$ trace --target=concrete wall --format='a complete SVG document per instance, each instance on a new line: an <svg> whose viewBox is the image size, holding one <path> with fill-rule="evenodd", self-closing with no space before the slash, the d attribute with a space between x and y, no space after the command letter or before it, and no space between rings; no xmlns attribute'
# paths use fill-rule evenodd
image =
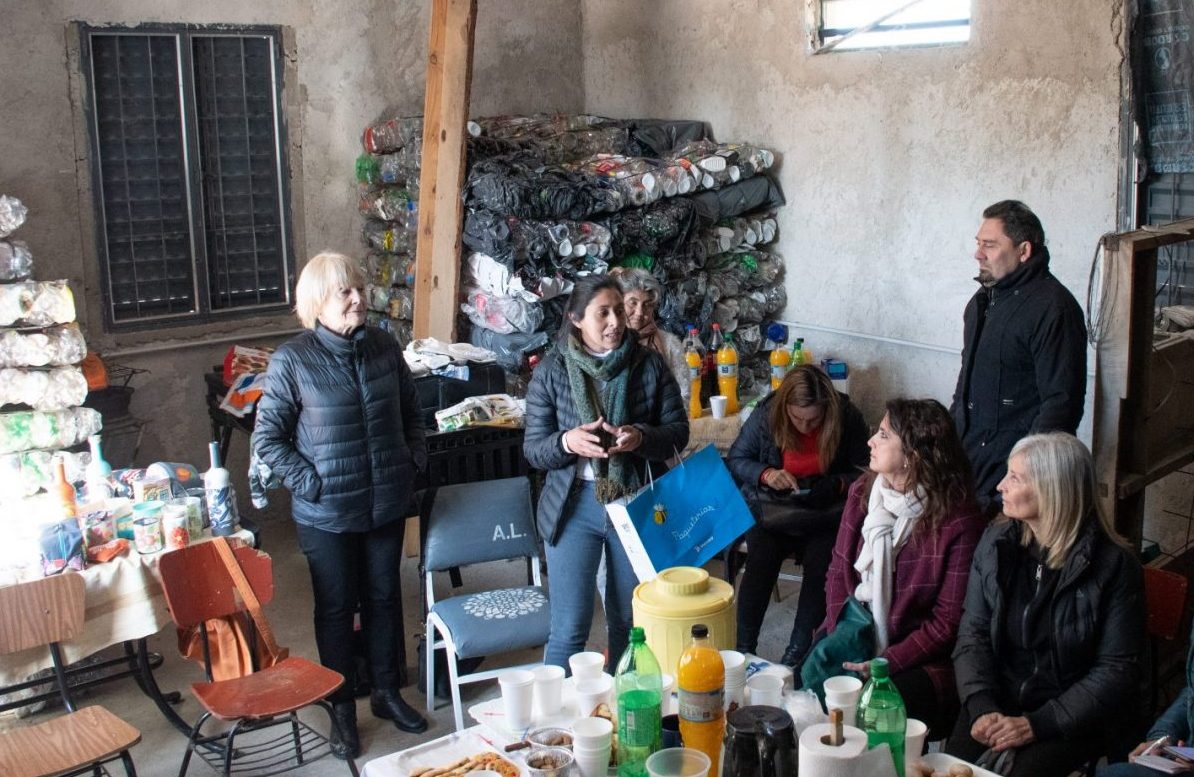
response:
<svg viewBox="0 0 1194 777"><path fill-rule="evenodd" d="M950 47L809 55L803 2L751 0L730 8L713 0L585 0L584 5L585 109L614 116L642 115L707 119L720 140L750 140L778 150L782 156L779 178L789 204L780 213L780 250L787 260L788 319L811 326L798 329L816 354L844 357L855 371L851 389L871 419L877 421L885 396L926 395L949 401L959 366L962 309L975 289L973 247L982 207L1009 196L1026 201L1042 218L1054 258L1053 270L1083 302L1089 263L1098 235L1115 228L1122 29L1113 2L1031 0L1011 6L997 0L974 0L971 43Z"/></svg>
<svg viewBox="0 0 1194 777"><path fill-rule="evenodd" d="M32 216L17 236L31 244L38 278L70 278L78 299L79 315L92 348L150 372L135 379L134 413L148 421L138 461L166 459L203 463L209 433L201 372L221 360L228 343L203 344L220 338L269 343L281 340L262 333L294 329L296 322L291 315L115 336L103 332L89 173L89 149L82 112L83 86L71 22L116 23L170 22L283 25L286 29L286 75L283 99L289 130L295 256L302 259L325 247L354 252L360 250L352 171L363 126L383 116L421 114L430 5L426 0L337 2L313 0L211 0L205 3L138 0L54 0L4 3L0 28L0 191L23 199ZM515 0L501 3L481 3L477 22L471 110L474 115L544 111L579 111L583 106L579 0ZM246 447L242 438L234 447L230 469L243 473Z"/></svg>

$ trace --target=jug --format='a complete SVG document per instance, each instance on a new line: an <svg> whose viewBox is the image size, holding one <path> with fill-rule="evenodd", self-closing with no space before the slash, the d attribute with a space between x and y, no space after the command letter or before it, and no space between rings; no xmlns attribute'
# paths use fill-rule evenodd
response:
<svg viewBox="0 0 1194 777"><path fill-rule="evenodd" d="M722 777L791 777L796 774L798 757L794 722L787 712L777 707L763 706L745 706L728 714L725 735Z"/></svg>

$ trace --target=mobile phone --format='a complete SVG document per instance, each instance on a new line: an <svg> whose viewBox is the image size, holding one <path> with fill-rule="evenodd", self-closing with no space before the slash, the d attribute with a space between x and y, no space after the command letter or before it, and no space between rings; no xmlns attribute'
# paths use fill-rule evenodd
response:
<svg viewBox="0 0 1194 777"><path fill-rule="evenodd" d="M1163 746L1163 751L1168 754L1188 761L1194 762L1194 747L1170 745Z"/></svg>

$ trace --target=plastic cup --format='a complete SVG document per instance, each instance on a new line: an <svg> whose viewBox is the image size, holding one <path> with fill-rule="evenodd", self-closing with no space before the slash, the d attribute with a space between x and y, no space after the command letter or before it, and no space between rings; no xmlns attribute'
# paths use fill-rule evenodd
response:
<svg viewBox="0 0 1194 777"><path fill-rule="evenodd" d="M794 674L793 669L781 663L773 663L766 666L759 670L757 674L768 674L780 677L783 681L785 691L793 690Z"/></svg>
<svg viewBox="0 0 1194 777"><path fill-rule="evenodd" d="M669 714L673 705L672 702L672 694L675 688L675 679L673 675L669 674L661 674L661 708L663 716Z"/></svg>
<svg viewBox="0 0 1194 777"><path fill-rule="evenodd" d="M927 725L920 720L908 718L906 722L905 745L905 770L909 769L910 765L921 758L927 734Z"/></svg>
<svg viewBox="0 0 1194 777"><path fill-rule="evenodd" d="M777 675L760 673L748 679L746 685L747 694L746 699L749 705L782 707L782 697L784 686L783 679Z"/></svg>
<svg viewBox="0 0 1194 777"><path fill-rule="evenodd" d="M534 707L540 717L546 717L558 714L561 708L562 696L562 688L565 671L562 667L551 665L546 665L531 670L533 677L533 691Z"/></svg>
<svg viewBox="0 0 1194 777"><path fill-rule="evenodd" d="M827 678L824 682L824 695L827 709L835 708L844 710L846 723L850 723L853 719L851 711L856 709L861 694L862 682L859 678L847 675Z"/></svg>
<svg viewBox="0 0 1194 777"><path fill-rule="evenodd" d="M744 683L746 674L746 658L744 654L740 652L732 650L719 650L725 669L725 680L727 684Z"/></svg>
<svg viewBox="0 0 1194 777"><path fill-rule="evenodd" d="M613 685L612 678L608 675L603 674L593 679L583 679L576 682L575 691L577 702L577 712L581 717L591 716L598 707L603 704L608 704Z"/></svg>
<svg viewBox="0 0 1194 777"><path fill-rule="evenodd" d="M586 651L574 654L569 657L569 664L573 676L577 681L599 677L603 672L605 660L604 655L598 652Z"/></svg>
<svg viewBox="0 0 1194 777"><path fill-rule="evenodd" d="M605 718L597 717L582 717L572 724L573 749L589 750L602 749L609 750L612 740L613 725L611 721Z"/></svg>
<svg viewBox="0 0 1194 777"><path fill-rule="evenodd" d="M532 718L532 694L534 683L534 675L528 670L512 670L499 675L499 681L507 725L511 730L519 731L530 726Z"/></svg>
<svg viewBox="0 0 1194 777"><path fill-rule="evenodd" d="M573 754L576 769L581 777L604 777L608 774L611 749L608 742L604 748L584 749L573 749Z"/></svg>
<svg viewBox="0 0 1194 777"><path fill-rule="evenodd" d="M728 397L724 395L714 395L710 397L710 404L713 418L718 419L724 419L726 415L728 401Z"/></svg>
<svg viewBox="0 0 1194 777"><path fill-rule="evenodd" d="M724 687L723 709L728 711L732 705L736 704L740 707L745 704L745 682L734 684L727 683Z"/></svg>
<svg viewBox="0 0 1194 777"><path fill-rule="evenodd" d="M646 769L650 777L701 777L708 774L711 767L711 761L709 757L699 750L683 747L663 749L649 756L646 761Z"/></svg>

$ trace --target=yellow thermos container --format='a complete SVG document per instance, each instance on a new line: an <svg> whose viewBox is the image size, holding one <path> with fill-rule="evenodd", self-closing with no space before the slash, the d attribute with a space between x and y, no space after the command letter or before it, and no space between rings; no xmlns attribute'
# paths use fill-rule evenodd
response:
<svg viewBox="0 0 1194 777"><path fill-rule="evenodd" d="M711 641L719 649L734 649L736 638L736 618L733 586L719 579L711 578L706 570L696 567L673 567L661 571L653 580L639 584L634 591L632 606L634 625L644 627L648 645L657 658L663 672L675 676L680 655L691 640L691 626L700 622L708 626Z"/></svg>

